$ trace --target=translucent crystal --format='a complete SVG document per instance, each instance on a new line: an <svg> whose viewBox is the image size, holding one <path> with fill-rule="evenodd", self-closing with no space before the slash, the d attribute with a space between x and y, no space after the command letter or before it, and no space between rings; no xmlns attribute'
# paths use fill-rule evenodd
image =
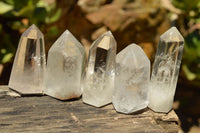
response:
<svg viewBox="0 0 200 133"><path fill-rule="evenodd" d="M149 104L149 108L157 112L165 112L165 113L170 111L172 107L173 101L174 96L178 78L181 61L183 50L184 44L184 40L182 36L179 32L175 27L172 27L160 37L160 41L158 46L156 55L153 67L151 78L150 89Z"/></svg>
<svg viewBox="0 0 200 133"><path fill-rule="evenodd" d="M51 96L61 100L66 100L80 97L82 93L81 84L82 76L84 71L85 59L85 52L84 48L76 38L67 30L57 39L57 40L52 46L49 51L48 56L47 65L47 69L45 81L44 93Z"/></svg>
<svg viewBox="0 0 200 133"><path fill-rule="evenodd" d="M11 74L9 82L9 87L17 91L22 94L38 94L42 93L44 80L44 77L46 66L45 51L43 35L39 29L33 24L33 25L26 30L22 35L20 40L15 58Z"/></svg>
<svg viewBox="0 0 200 133"><path fill-rule="evenodd" d="M115 87L112 102L117 112L119 112L128 114L146 108L148 104L149 85L150 75L150 62L148 58L144 52L141 47L135 44L131 44L124 49L119 53L117 54L116 61L116 70L115 83Z"/></svg>
<svg viewBox="0 0 200 133"><path fill-rule="evenodd" d="M116 43L114 38L111 32L109 31L100 37L94 42L90 48L89 53L87 68L86 75L84 81L83 102L97 107L100 107L105 105L111 103L114 86L115 65L116 49Z"/></svg>

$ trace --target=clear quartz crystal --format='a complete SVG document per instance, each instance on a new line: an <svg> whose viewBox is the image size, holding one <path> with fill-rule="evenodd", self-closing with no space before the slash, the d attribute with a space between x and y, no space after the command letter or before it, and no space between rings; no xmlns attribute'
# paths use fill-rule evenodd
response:
<svg viewBox="0 0 200 133"><path fill-rule="evenodd" d="M39 29L33 24L33 25L26 30L22 35L19 43L12 70L9 82L9 87L13 89L22 94L42 94L44 79L44 77L46 66L45 51L43 35Z"/></svg>
<svg viewBox="0 0 200 133"><path fill-rule="evenodd" d="M150 89L149 104L149 108L150 108L156 112L162 112L166 113L170 111L172 107L175 91L177 83L182 56L184 44L184 40L182 36L179 32L175 27L171 27L168 31L161 35L159 44L157 50L157 51L154 63L151 78Z"/></svg>
<svg viewBox="0 0 200 133"><path fill-rule="evenodd" d="M149 86L150 74L150 62L148 58L144 52L141 47L135 44L131 44L124 49L119 53L117 54L116 61L116 70L115 83L115 87L112 102L117 112L125 113L127 114L132 113L138 111L147 107L148 103Z"/></svg>
<svg viewBox="0 0 200 133"><path fill-rule="evenodd" d="M94 42L90 48L89 53L87 68L86 74L84 80L84 84L83 89L84 87L83 96L83 102L97 107L100 107L105 105L111 103L114 86L115 67L116 47L116 42L111 32L109 31L100 37Z"/></svg>
<svg viewBox="0 0 200 133"><path fill-rule="evenodd" d="M57 40L52 46L49 51L48 55L47 66L47 70L45 78L45 86L44 93L51 96L61 100L66 100L75 98L79 98L81 96L82 92L81 86L82 76L84 72L85 64L85 58L86 54L84 48L80 42L67 30L57 39Z"/></svg>

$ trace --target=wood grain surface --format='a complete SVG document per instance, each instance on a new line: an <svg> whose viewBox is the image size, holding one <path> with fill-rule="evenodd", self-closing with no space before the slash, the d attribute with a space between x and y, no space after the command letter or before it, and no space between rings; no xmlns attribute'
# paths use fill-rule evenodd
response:
<svg viewBox="0 0 200 133"><path fill-rule="evenodd" d="M144 110L130 115L121 114L116 112L111 104L104 107L100 108L93 107L82 103L81 99L76 100L64 101L60 101L56 99L52 98L48 96L35 96L21 97L13 91L9 90L5 85L0 88L0 133L4 133L25 132L45 133L52 132L52 133L59 132L68 133L72 132L77 133L173 133L178 132L178 118L173 110L167 114L155 113L149 109Z"/></svg>

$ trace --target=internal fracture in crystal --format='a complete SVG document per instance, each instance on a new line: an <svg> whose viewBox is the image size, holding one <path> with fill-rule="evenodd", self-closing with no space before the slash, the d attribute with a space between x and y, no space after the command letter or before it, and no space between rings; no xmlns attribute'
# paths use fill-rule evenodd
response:
<svg viewBox="0 0 200 133"><path fill-rule="evenodd" d="M57 40L52 46L49 51L48 55L47 66L47 70L45 80L45 86L44 93L48 95L56 98L62 100L66 100L80 97L82 93L81 85L82 77L84 72L85 62L85 52L84 48L80 42L67 30L57 39Z"/></svg>
<svg viewBox="0 0 200 133"><path fill-rule="evenodd" d="M93 43L91 47L90 47L86 74L84 80L84 84L83 89L84 87L83 96L83 102L97 107L100 107L105 105L111 103L114 86L115 65L116 49L116 42L111 32L109 31L100 37Z"/></svg>
<svg viewBox="0 0 200 133"><path fill-rule="evenodd" d="M149 83L150 77L150 62L148 58L144 52L141 47L135 44L131 44L124 49L119 53L117 54L116 61L115 87L112 102L117 112L125 113L127 114L132 113L145 108L148 106Z"/></svg>
<svg viewBox="0 0 200 133"><path fill-rule="evenodd" d="M9 87L13 89L22 94L42 94L43 86L44 82L44 78L46 66L45 51L43 35L39 29L38 29L34 24L30 27L22 34L15 57L11 74L9 82Z"/></svg>
<svg viewBox="0 0 200 133"><path fill-rule="evenodd" d="M175 92L177 83L182 56L184 44L184 40L182 36L179 32L174 26L167 31L163 34L161 35L157 50L157 51L153 67L151 78L150 89L149 104L149 108L150 108L156 112L164 112L166 113L170 111L172 107Z"/></svg>

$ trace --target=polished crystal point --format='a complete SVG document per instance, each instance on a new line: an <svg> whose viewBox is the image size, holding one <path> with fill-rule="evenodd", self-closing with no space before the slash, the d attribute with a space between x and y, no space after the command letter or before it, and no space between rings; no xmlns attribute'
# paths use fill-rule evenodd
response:
<svg viewBox="0 0 200 133"><path fill-rule="evenodd" d="M9 87L13 89L22 94L42 94L44 80L44 76L46 67L45 51L43 35L39 29L38 29L34 24L26 30L21 36L17 51L13 65L11 74L9 82Z"/></svg>
<svg viewBox="0 0 200 133"><path fill-rule="evenodd" d="M151 78L150 88L149 103L149 108L150 108L156 112L162 112L166 113L170 111L172 107L175 91L177 83L182 56L184 44L184 40L182 36L179 32L175 27L172 27L166 32L162 35L161 35L157 50L157 51L154 63Z"/></svg>
<svg viewBox="0 0 200 133"><path fill-rule="evenodd" d="M135 44L131 44L121 51L121 52L117 54L116 61L115 87L112 102L117 112L125 113L127 114L135 112L145 108L148 106L149 83L150 77L150 62L148 58L144 52L141 47Z"/></svg>
<svg viewBox="0 0 200 133"><path fill-rule="evenodd" d="M82 77L84 71L85 63L85 52L84 48L76 38L67 30L57 39L57 40L52 46L49 51L48 54L47 66L47 70L45 78L45 86L44 93L48 95L56 98L62 100L66 100L80 97L82 93L81 85Z"/></svg>
<svg viewBox="0 0 200 133"><path fill-rule="evenodd" d="M83 96L83 102L93 106L100 107L105 105L111 103L114 86L115 65L116 49L116 42L111 32L109 31L100 37L93 43L91 47L90 47L86 74L84 80L84 84L83 89L84 87Z"/></svg>

